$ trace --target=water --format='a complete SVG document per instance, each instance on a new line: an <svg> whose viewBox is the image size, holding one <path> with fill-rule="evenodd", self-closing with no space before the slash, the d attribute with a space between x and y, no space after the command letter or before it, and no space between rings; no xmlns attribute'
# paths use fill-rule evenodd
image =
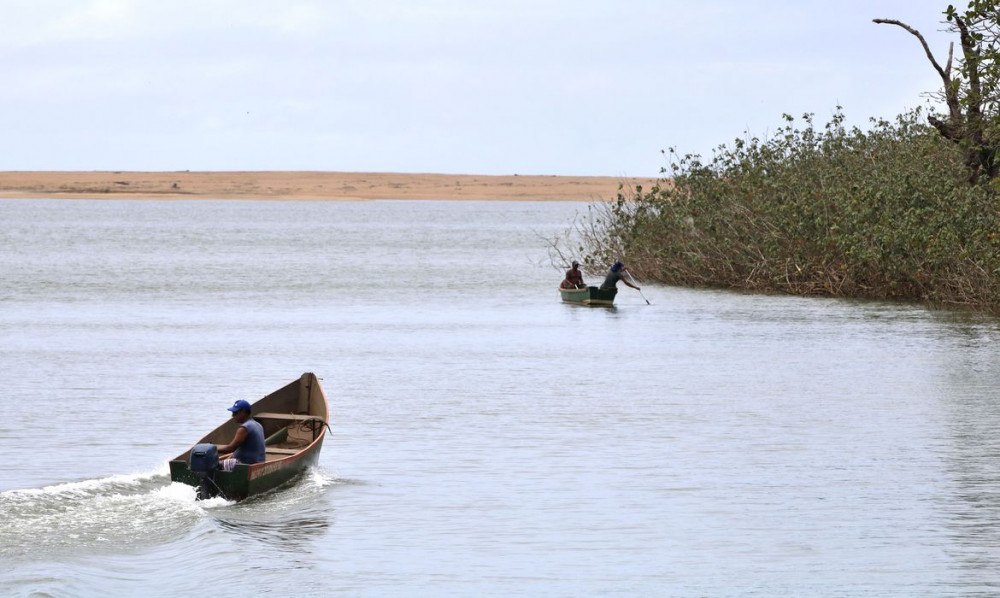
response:
<svg viewBox="0 0 1000 598"><path fill-rule="evenodd" d="M240 595L247 591L301 595L762 595L992 596L1000 593L1000 417L997 321L909 306L644 287L652 306L624 287L613 310L559 304L543 238L561 232L584 204L460 202L0 201L0 511L0 595ZM317 372L330 399L334 428L316 467L291 487L241 503L195 502L193 489L170 483L164 463L220 422L234 398L256 399L305 372Z"/></svg>

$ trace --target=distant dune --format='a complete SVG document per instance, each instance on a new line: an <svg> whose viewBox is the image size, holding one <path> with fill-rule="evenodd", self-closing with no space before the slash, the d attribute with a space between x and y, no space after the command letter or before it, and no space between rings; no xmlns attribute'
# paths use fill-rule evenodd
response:
<svg viewBox="0 0 1000 598"><path fill-rule="evenodd" d="M520 175L497 176L475 175L270 171L226 172L152 172L102 171L86 172L0 171L0 198L159 199L234 199L347 200L401 199L577 201L600 201L614 199L620 183L649 185L651 179L629 180L613 177L591 177Z"/></svg>

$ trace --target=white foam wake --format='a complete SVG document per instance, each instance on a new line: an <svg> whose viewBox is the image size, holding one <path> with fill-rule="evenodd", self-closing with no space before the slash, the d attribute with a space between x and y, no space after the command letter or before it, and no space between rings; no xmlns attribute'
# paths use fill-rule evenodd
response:
<svg viewBox="0 0 1000 598"><path fill-rule="evenodd" d="M128 488L138 488L145 484L167 476L169 472L169 466L165 464L151 471L128 474L117 474L108 477L61 483L37 488L7 490L0 493L0 500L43 496L47 495L74 496L84 496L99 493L105 493L109 490L122 490Z"/></svg>

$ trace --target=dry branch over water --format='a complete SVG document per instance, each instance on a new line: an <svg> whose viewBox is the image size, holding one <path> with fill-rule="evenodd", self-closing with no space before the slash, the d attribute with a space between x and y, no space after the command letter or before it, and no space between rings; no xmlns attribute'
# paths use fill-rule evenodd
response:
<svg viewBox="0 0 1000 598"><path fill-rule="evenodd" d="M110 199L260 199L325 200L424 199L449 200L605 201L614 199L622 179L618 177L584 176L413 174L405 173L355 173L310 171L294 172L280 171L200 172L195 171L153 172L103 171L79 172L0 171L0 198L44 198Z"/></svg>

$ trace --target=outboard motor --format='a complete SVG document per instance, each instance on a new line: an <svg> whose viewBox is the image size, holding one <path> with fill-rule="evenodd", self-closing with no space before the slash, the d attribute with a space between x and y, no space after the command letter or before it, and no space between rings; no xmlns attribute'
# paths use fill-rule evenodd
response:
<svg viewBox="0 0 1000 598"><path fill-rule="evenodd" d="M218 450L215 444L204 443L197 445L191 450L189 460L189 468L200 480L197 495L198 500L210 498L218 495L218 488L214 481L215 473L219 468Z"/></svg>

